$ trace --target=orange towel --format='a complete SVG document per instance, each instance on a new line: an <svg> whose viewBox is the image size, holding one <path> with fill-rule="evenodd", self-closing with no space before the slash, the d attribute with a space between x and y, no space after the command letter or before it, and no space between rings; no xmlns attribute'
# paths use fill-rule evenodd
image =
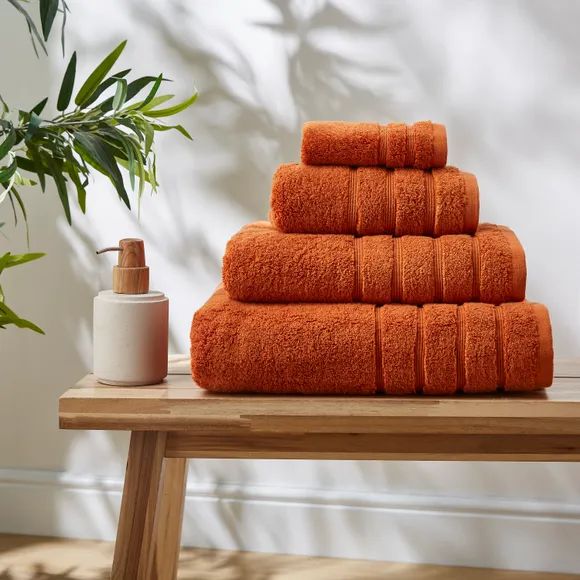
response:
<svg viewBox="0 0 580 580"><path fill-rule="evenodd" d="M313 166L298 164L284 164L279 167L274 175L272 187L270 219L277 228L285 232L304 233L325 233L367 235L383 234L408 235L434 235L474 233L477 227L479 214L479 196L476 178L472 175L450 167L428 171L413 169L388 169L375 167Z"/></svg>
<svg viewBox="0 0 580 580"><path fill-rule="evenodd" d="M410 236L395 238L388 236L356 237L345 235L303 234L286 234L278 231L267 222L258 222L244 227L227 245L222 271L224 287L233 299L250 302L361 302L375 304L398 302L409 304L422 304L435 302L456 303L479 301L494 304L523 300L525 296L526 270L524 252L515 234L505 226L482 224L474 236L450 235L437 238Z"/></svg>
<svg viewBox="0 0 580 580"><path fill-rule="evenodd" d="M546 308L539 304L523 302L494 305L469 302L463 305L432 304L421 307L406 305L375 306L364 304L257 304L232 301L223 289L219 289L194 316L191 332L192 375L199 385L211 391L348 395L397 394L452 394L458 392L478 393L493 392L499 387L509 391L531 391L549 386L552 380L553 360L550 320Z"/></svg>
<svg viewBox="0 0 580 580"><path fill-rule="evenodd" d="M445 126L425 121L410 126L399 123L384 125L372 123L326 122L308 122L304 124L303 129L301 158L303 163L314 165L336 165L375 166L380 165L394 168L411 167L423 169L444 167L447 159L447 142Z"/></svg>

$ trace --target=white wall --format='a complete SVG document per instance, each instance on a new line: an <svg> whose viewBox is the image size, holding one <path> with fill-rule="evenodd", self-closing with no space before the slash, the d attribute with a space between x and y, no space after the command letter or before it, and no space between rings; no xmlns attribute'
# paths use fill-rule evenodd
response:
<svg viewBox="0 0 580 580"><path fill-rule="evenodd" d="M95 257L93 250L129 235L146 239L153 286L167 292L172 300L171 347L174 352L187 351L189 319L218 283L224 243L243 223L267 216L270 177L278 163L298 159L301 122L317 118L386 121L432 119L448 125L450 162L476 174L480 182L482 219L510 225L518 234L528 254L528 297L546 303L551 311L557 357L580 356L580 270L577 266L580 159L580 4L572 1L386 1L306 0L186 1L102 0L98 2L70 2L72 13L68 26L69 50L77 49L84 72L123 37L130 40L122 61L140 73L164 73L175 80L171 90L184 97L196 84L201 98L181 119L195 137L194 144L168 133L159 137L160 194L144 200L140 222L119 203L109 184L97 178L89 193L87 217L75 212L73 229L66 225L54 193L27 192L33 248L50 252L44 260L11 273L1 282L15 309L46 328L46 338L11 329L0 333L0 530L107 537L113 533L127 441L126 434L57 431L56 397L91 366L91 311L93 294L109 285L111 257ZM194 461L191 470L184 541L204 545L393 559L580 571L580 558L572 540L580 531L580 469L574 465L345 462ZM2 95L11 103L33 106L48 90L55 96L65 65L55 42L49 59L35 60L22 22L4 2L0 4L3 56L0 65ZM26 251L22 228L0 239L0 250ZM24 514L22 503L36 508L34 517ZM207 496L218 485L218 502ZM10 210L3 205L0 222Z"/></svg>

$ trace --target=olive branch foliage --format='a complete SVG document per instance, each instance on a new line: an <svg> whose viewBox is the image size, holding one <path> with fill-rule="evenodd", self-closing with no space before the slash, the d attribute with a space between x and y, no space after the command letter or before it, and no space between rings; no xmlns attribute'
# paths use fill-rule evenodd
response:
<svg viewBox="0 0 580 580"><path fill-rule="evenodd" d="M0 285L0 328L4 328L7 325L12 324L19 328L26 328L42 334L45 334L38 326L31 322L18 316L12 309L8 307L4 300L4 293ZM14 267L40 258L45 255L42 253L29 253L18 255L12 255L9 251L0 257L0 275L6 268Z"/></svg>
<svg viewBox="0 0 580 580"><path fill-rule="evenodd" d="M124 176L128 177L129 188L141 199L147 182L154 192L158 186L154 142L156 132L175 130L190 140L190 135L182 125L165 123L165 119L177 114L191 106L197 98L197 91L181 103L169 103L175 95L162 93L161 88L171 81L162 75L131 78L131 69L113 70L126 45L124 40L102 60L75 92L77 59L76 51L71 56L64 74L56 102L57 115L50 118L43 114L49 98L44 98L29 110L12 110L0 95L0 202L9 201L15 225L23 218L28 238L27 212L22 188L39 184L44 193L48 178L54 182L67 222L72 224L70 192L73 192L81 212L86 213L88 180L94 171L108 178L121 201L130 209L131 203ZM45 45L58 12L63 14L61 41L64 54L64 26L68 9L65 0L39 0L39 7L42 36L29 14L22 5L23 0L6 0L25 16L34 47L38 54L37 45L46 53ZM17 316L6 304L0 286L0 329L9 324L42 332L36 325ZM4 269L26 263L41 257L41 253L13 255L8 252L0 257L0 275Z"/></svg>

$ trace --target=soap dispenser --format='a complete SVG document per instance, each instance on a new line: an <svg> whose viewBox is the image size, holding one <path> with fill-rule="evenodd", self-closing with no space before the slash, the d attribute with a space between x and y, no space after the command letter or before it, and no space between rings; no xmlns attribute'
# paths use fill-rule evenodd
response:
<svg viewBox="0 0 580 580"><path fill-rule="evenodd" d="M93 337L94 341L94 373L98 381L104 384L130 386L161 383L167 375L168 355L168 322L169 300L162 292L149 291L149 269L145 262L144 240L128 238L120 240L119 246L100 249L97 254L112 251L119 252L118 263L113 270L113 289L99 292L94 301Z"/></svg>

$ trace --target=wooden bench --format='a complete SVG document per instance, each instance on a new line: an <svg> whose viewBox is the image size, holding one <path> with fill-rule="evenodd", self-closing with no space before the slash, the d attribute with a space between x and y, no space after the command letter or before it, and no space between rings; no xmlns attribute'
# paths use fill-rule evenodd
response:
<svg viewBox="0 0 580 580"><path fill-rule="evenodd" d="M530 394L444 397L374 397L366 398L239 395L211 395L195 386L190 376L188 358L173 357L167 382L153 387L112 387L100 385L91 374L61 396L59 404L60 428L68 429L130 430L131 437L112 574L114 580L175 579L180 543L188 458L358 459L391 460L580 461L580 393L579 364L560 363L554 385L548 390Z"/></svg>

